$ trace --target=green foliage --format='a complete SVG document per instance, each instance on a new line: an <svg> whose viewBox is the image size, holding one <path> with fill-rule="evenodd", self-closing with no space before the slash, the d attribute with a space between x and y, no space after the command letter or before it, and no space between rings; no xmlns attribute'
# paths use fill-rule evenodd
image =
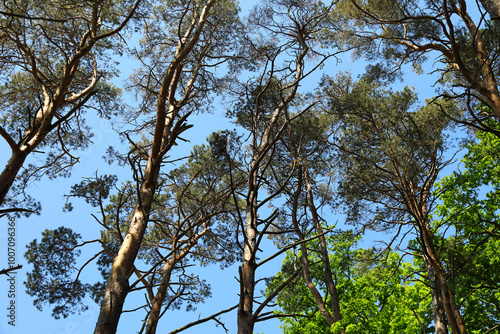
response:
<svg viewBox="0 0 500 334"><path fill-rule="evenodd" d="M232 119L234 123L240 126L248 132L254 132L257 137L261 137L270 121L273 113L282 101L283 96L285 96L287 91L288 83L283 82L275 77L271 77L267 83L252 83L245 90L242 95L232 108L227 112L227 116ZM275 133L278 129L273 129Z"/></svg>
<svg viewBox="0 0 500 334"><path fill-rule="evenodd" d="M330 29L325 29L323 33L324 44L337 45L344 49L353 50L354 58L364 58L370 62L366 69L373 75L387 82L397 79L404 81L404 71L408 63L418 75L424 73L429 56L434 60L428 74L439 74L434 83L442 86L440 94L469 106L470 115L462 114L462 120L480 126L486 118L483 113L478 113L476 109L478 105L486 104L494 111L489 116L499 117L498 103L494 102L498 97L499 52L500 26L498 20L489 20L483 6L487 1L470 2L466 1L372 0L342 0L337 3L330 17Z"/></svg>
<svg viewBox="0 0 500 334"><path fill-rule="evenodd" d="M36 239L27 246L28 250L25 254L25 257L29 263L33 265L33 270L27 274L27 279L24 283L30 296L35 297L34 304L38 310L42 310L45 305L52 307L52 314L57 320L61 317L66 317L71 313L75 312L80 313L88 309L82 302L87 293L93 293L97 286L82 283L80 280L73 277L78 270L76 266L77 258L80 254L78 247L81 236L65 226L54 230L47 230L43 232L40 244Z"/></svg>
<svg viewBox="0 0 500 334"><path fill-rule="evenodd" d="M69 177L71 167L80 161L75 151L87 148L92 142L92 129L86 124L84 114L90 109L97 110L99 116L109 118L122 108L120 90L109 81L118 73L112 55L121 54L123 43L113 36L133 7L134 0L113 0L90 3L86 1L9 1L2 2L2 12L0 16L0 46L2 51L0 57L0 125L2 136L10 145L13 153L9 168L16 170L17 179L10 190L10 182L2 185L2 203L7 190L9 192L3 204L32 209L36 207L25 193L28 184L45 176L50 178ZM23 154L29 154L36 149L37 155L25 161ZM17 165L25 165L19 173ZM16 152L15 145L22 153Z"/></svg>
<svg viewBox="0 0 500 334"><path fill-rule="evenodd" d="M301 276L285 289L276 299L279 309L275 314L295 315L281 318L284 333L319 333L336 333L343 328L346 333L420 333L423 325L426 333L431 333L433 329L431 325L432 315L431 300L428 287L418 279L418 272L414 265L404 261L398 253L390 251L377 259L374 250L356 248L358 238L349 233L341 233L327 239L332 250L330 254L331 267L339 295L342 320L330 328L322 316L317 310L317 306ZM300 262L297 258L300 254L294 254L289 250L280 271L271 281L267 289L268 293L278 286L293 270ZM311 268L312 277L315 284L328 300L330 297L327 293L320 261L320 255L316 252L311 252L309 261L314 264ZM315 248L314 243L308 247Z"/></svg>
<svg viewBox="0 0 500 334"><path fill-rule="evenodd" d="M276 160L286 163L294 163L302 165L313 175L318 177L323 176L328 176L331 171L330 168L333 157L333 148L329 140L332 132L331 127L332 127L331 118L319 108L306 108L307 103L311 103L310 98L297 99L297 113L302 109L308 109L294 120L280 138L277 150L282 158ZM292 115L297 117L297 114Z"/></svg>
<svg viewBox="0 0 500 334"><path fill-rule="evenodd" d="M500 318L500 256L500 225L498 224L500 199L500 139L492 133L476 132L476 140L466 145L467 152L462 159L462 167L460 171L454 171L452 175L443 178L439 183L437 190L440 195L441 203L437 208L437 216L436 225L446 225L450 226L454 229L442 238L441 244L448 274L456 295L457 300L463 309L464 319L468 328L474 332L484 332L497 324ZM489 126L498 130L498 122L490 122Z"/></svg>
<svg viewBox="0 0 500 334"><path fill-rule="evenodd" d="M459 45L460 56L468 68L479 70L479 62L472 43L473 34L467 29L466 24L457 8L457 2L405 0L355 0L356 5L350 0L342 0L336 5L331 17L331 29L324 31L325 37L325 42L338 43L344 47L355 47L355 56L384 62L379 65L387 70L386 75L393 71L404 62L412 64L415 70L419 71L421 64L425 62L427 56L426 51L434 48L439 51L448 50L449 44L445 48L436 45L445 45L451 41ZM471 15L475 25L480 28L479 33L485 38L488 55L492 56L490 60L496 63L496 47L498 39L498 26L497 22L479 21L476 16L471 14L476 9L471 3L464 16ZM444 53L440 56L443 63L447 65L451 60ZM431 46L421 49L417 47L413 49L408 45L417 46ZM453 34L449 34L450 24L453 28ZM445 22L449 18L454 22Z"/></svg>
<svg viewBox="0 0 500 334"><path fill-rule="evenodd" d="M67 195L67 198L73 197L77 197L84 198L87 203L94 207L97 207L102 204L104 200L108 198L111 188L114 187L117 180L117 175L109 175L97 176L97 172L95 177L86 179L80 183L73 186L71 190L70 195ZM64 210L69 211L73 209L71 202L66 202Z"/></svg>
<svg viewBox="0 0 500 334"><path fill-rule="evenodd" d="M380 231L399 226L416 227L408 202L409 193L428 214L437 198L441 201L432 224L433 239L451 289L471 333L484 333L500 322L500 223L500 138L478 131L476 142L468 144L462 170L442 179L433 194L434 182L442 168L447 166L449 115L461 117L457 102L439 99L420 105L416 93L408 87L393 92L380 82L394 80L394 66L409 61L418 72L428 49L411 52L403 41L419 44L431 42L447 47L438 1L397 0L361 0L356 3L372 12L372 17L355 8L351 0L340 0L327 25L323 19L331 8L320 1L265 1L250 13L248 28L239 21L237 1L220 0L210 10L206 27L179 66L169 67L179 47L193 36L204 0L144 1L139 16L144 34L138 48L129 52L144 65L130 78L130 89L142 100L139 109L125 113L120 101L120 90L108 82L116 74L111 56L123 52L120 39L94 41L93 50L78 60L71 81L61 88L60 78L82 40L116 29L134 2L130 0L94 1L5 1L0 18L0 126L15 142L29 139L35 116L47 99L63 89L63 100L86 88L97 67L97 82L84 102L62 103L40 148L48 149L39 161L29 160L5 204L16 206L31 198L23 192L31 178L69 176L69 168L79 160L69 152L91 145L93 130L84 124L84 111L93 108L103 117L127 116L127 135L138 135L128 154L109 153L134 170L134 180L116 187L116 175L92 176L73 186L68 197L80 198L101 213L95 217L102 227L99 250L92 259L103 277L93 284L81 283L78 259L83 238L67 227L44 231L41 241L30 242L25 257L33 267L24 283L38 310L50 305L54 318L86 310L83 300L87 294L100 301L109 271L140 198L137 197L152 140L146 135L154 129L160 87L177 93L163 103L180 112L179 134L191 127L183 117L212 107L212 93L230 89L237 98L227 115L248 136L243 141L236 131L220 130L208 137L208 145L195 146L186 162L159 173L147 227L131 277L140 276L131 290L147 289L148 304L163 276L162 265L176 259L164 304L165 308L191 310L211 296L209 283L186 270L192 265L218 264L223 269L242 259L238 235L250 197L242 198L254 180L256 237L290 232L290 201L299 184L298 177L309 173L318 210L334 202L331 186L334 173L339 179L338 196L347 209L347 221ZM318 310L317 304L300 275L275 298L285 334L356 333L432 333L431 293L419 257L407 263L399 252L357 248L359 239L351 231L328 236L331 268L339 295L342 320L330 327ZM296 72L306 61L289 60L319 42L328 47L356 46L355 56L385 60L369 67L368 72L356 83L347 75L324 79L319 94L303 96L293 91L306 74ZM453 33L461 59L468 69L484 65L470 45L473 38L461 23ZM329 299L317 239L307 244L312 278L328 305ZM268 295L299 268L301 253L288 251L279 273L268 282ZM498 74L498 23L486 23L478 32L487 43L487 52L492 54L494 74ZM298 222L306 238L312 235L306 191L299 194ZM444 79L462 86L467 84L443 54ZM252 70L262 67L264 73L241 84L235 76L240 70ZM249 177L251 155L260 150L253 181ZM277 217L264 218L263 205L276 206ZM181 78L174 85L161 87L166 74ZM329 58L315 50L307 61ZM273 240L288 244L290 234L282 234ZM268 145L261 145L265 132L269 132ZM94 23L95 7L101 19ZM450 1L448 9L453 10L456 1ZM64 210L73 209L69 201ZM420 247L415 240L409 246Z"/></svg>
<svg viewBox="0 0 500 334"><path fill-rule="evenodd" d="M460 233L467 234L474 232L490 231L496 233L499 227L496 222L499 216L500 198L500 180L499 176L500 168L500 139L492 133L476 132L477 141L466 145L467 152L461 161L463 166L459 172L455 171L452 175L443 178L439 184L440 197L443 203L438 209L439 215L452 220L456 228ZM496 122L493 128L498 128Z"/></svg>
<svg viewBox="0 0 500 334"><path fill-rule="evenodd" d="M323 84L325 107L332 117L335 127L334 145L340 150L336 159L341 176L339 184L339 193L347 209L348 221L366 225L371 224L373 228L382 229L393 227L394 223L410 219L405 203L410 196L426 198L431 202L425 193L432 187L438 172L450 163L444 156L448 143L444 130L450 126L450 121L440 110L446 110L450 115L457 112L456 106L448 101L437 100L420 107L415 93L407 87L397 92L384 89L378 82L365 78L355 82L347 75L339 75L336 79L326 78Z"/></svg>
<svg viewBox="0 0 500 334"><path fill-rule="evenodd" d="M136 95L142 103L137 113L137 117L145 115L150 118L145 121L142 117L138 120L137 125L139 132L146 126L154 127L154 120L158 95L163 78L173 68L171 63L174 57L178 57L176 49L180 43L185 43L191 39L199 27L199 18L206 0L186 1L177 1L145 1L143 5L144 18L143 33L139 47L130 50L132 56L139 60L143 65L130 76L128 89ZM218 92L223 89L224 81L223 71L215 70L231 59L242 33L242 24L238 16L239 8L236 1L230 0L222 0L215 2L209 11L205 25L201 32L197 42L182 60L182 66L179 74L181 79L176 90L176 105L183 108L183 112L193 112L197 113L206 110L211 110L213 98L211 93Z"/></svg>
<svg viewBox="0 0 500 334"><path fill-rule="evenodd" d="M332 13L331 20L332 28L324 31L325 35L325 42L338 43L342 47L354 47L354 53L357 58L364 57L370 60L378 60L380 66L387 70L385 74L393 72L395 66L400 65L402 60L410 62L417 68L426 58L420 53L410 54L404 45L399 43L401 39L407 39L417 43L425 42L429 36L441 36L441 27L437 21L430 18L438 8L433 6L423 7L419 1L415 0L390 1L384 0L370 0L356 1L360 8L367 9L367 12L362 12L349 0L339 1ZM380 28L381 24L376 18L386 19L384 27ZM416 18L427 13L429 17Z"/></svg>

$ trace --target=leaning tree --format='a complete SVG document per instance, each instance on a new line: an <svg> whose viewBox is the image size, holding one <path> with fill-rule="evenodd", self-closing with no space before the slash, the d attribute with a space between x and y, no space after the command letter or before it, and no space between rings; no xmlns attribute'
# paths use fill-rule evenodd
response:
<svg viewBox="0 0 500 334"><path fill-rule="evenodd" d="M11 155L0 175L0 203L4 208L0 212L20 211L29 214L40 209L25 192L26 185L33 179L37 180L47 174L50 178L69 174L69 168L80 160L74 152L91 144L92 129L85 124L84 112L95 108L100 116L109 117L121 107L118 102L121 92L108 81L115 76L116 70L110 57L123 51L123 43L120 36L135 14L142 0L124 1L99 1L90 3L86 1L38 1L20 2L15 0L2 2L0 14L0 87L0 135L10 147ZM28 156L39 156L38 160L27 160Z"/></svg>

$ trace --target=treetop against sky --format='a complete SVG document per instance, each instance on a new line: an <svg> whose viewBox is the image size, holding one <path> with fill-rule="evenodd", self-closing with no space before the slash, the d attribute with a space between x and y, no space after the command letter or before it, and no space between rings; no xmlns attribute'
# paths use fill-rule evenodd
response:
<svg viewBox="0 0 500 334"><path fill-rule="evenodd" d="M498 233L495 171L498 160L500 105L498 78L499 7L495 1L412 1L360 0L317 1L268 0L239 3L231 0L157 1L152 0L44 1L8 0L0 5L0 140L0 217L6 224L0 235L7 261L0 266L5 315L0 332L93 333L197 333L365 333L474 333L493 332L498 326L500 307L497 274ZM19 263L23 269L8 270Z"/></svg>

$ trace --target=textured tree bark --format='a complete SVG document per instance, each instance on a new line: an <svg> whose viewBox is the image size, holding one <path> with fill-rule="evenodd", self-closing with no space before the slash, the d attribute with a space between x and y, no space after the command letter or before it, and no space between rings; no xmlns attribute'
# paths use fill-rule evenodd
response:
<svg viewBox="0 0 500 334"><path fill-rule="evenodd" d="M463 319L455 302L453 295L449 289L443 269L436 255L433 244L429 225L427 221L422 222L420 223L421 233L421 238L424 250L424 258L429 264L428 271L429 277L434 276L437 284L436 285L440 291L442 304L446 313L447 323L450 327L453 334L466 334L467 332ZM437 305L439 305L439 298L437 298Z"/></svg>
<svg viewBox="0 0 500 334"><path fill-rule="evenodd" d="M0 205L3 203L17 175L22 167L27 156L29 152L23 151L17 151L11 155L11 157L7 163L4 169L0 175Z"/></svg>
<svg viewBox="0 0 500 334"><path fill-rule="evenodd" d="M317 232L319 236L321 256L322 256L322 261L325 273L325 279L328 290L331 296L331 302L332 316L335 323L342 319L338 294L331 269L328 253L328 250L326 240L314 202L312 187L307 169L306 169L304 173L307 190L308 205L311 212L314 224ZM340 330L338 334L344 334L345 330Z"/></svg>
<svg viewBox="0 0 500 334"><path fill-rule="evenodd" d="M326 306L324 300L313 282L310 273L307 247L305 242L300 243L301 251L301 258L304 280L316 303L321 314L330 326L334 324L336 321ZM307 173L303 173L303 169L302 165L298 165L298 174L296 191L293 197L292 210L292 222L296 233L300 241L304 241L305 237L300 229L297 217L299 197L302 191L303 183L303 179L302 175ZM307 176L306 177L306 183L308 187L308 194L309 192L309 186Z"/></svg>
<svg viewBox="0 0 500 334"><path fill-rule="evenodd" d="M436 334L448 334L447 324L444 306L442 296L442 292L438 281L437 281L434 269L426 258L424 258L429 278L432 300L433 312L435 331Z"/></svg>
<svg viewBox="0 0 500 334"><path fill-rule="evenodd" d="M94 334L107 334L116 333L117 328L120 317L123 310L123 304L128 293L129 283L128 281L133 271L135 261L147 226L149 213L154 193L154 186L150 187L144 184L141 190L142 205L136 207L131 223L118 253L114 260L109 276L105 293L101 306L100 313L96 325Z"/></svg>
<svg viewBox="0 0 500 334"><path fill-rule="evenodd" d="M271 119L267 125L261 139L260 145L258 145L257 132L253 133L253 144L254 150L247 182L248 188L244 231L243 262L240 268L240 299L238 311L238 334L253 334L253 330L255 322L253 311L255 280L255 273L257 268L256 257L256 253L258 249L257 239L258 233L258 205L259 181L261 162L271 149L271 134L274 129L283 110L292 99L296 92L298 85L298 80L292 91L280 105L273 111ZM278 137L288 123L286 120L285 123L278 132Z"/></svg>
<svg viewBox="0 0 500 334"><path fill-rule="evenodd" d="M198 20L192 20L185 37L186 43L178 43L175 56L164 75L158 95L156 107L156 121L151 148L145 170L142 184L139 193L139 197L134 214L125 238L113 263L108 280L104 297L95 329L94 334L115 334L128 290L129 286L128 280L133 270L135 261L146 230L150 211L156 189L156 185L163 158L171 148L182 131L183 124L189 113L182 117L179 116L180 108L175 98L183 66L183 61L190 53L198 41L209 14L209 10L217 0L209 0L204 6ZM189 97L198 73L199 67L191 75L190 80L184 88L184 95Z"/></svg>
<svg viewBox="0 0 500 334"><path fill-rule="evenodd" d="M114 260L109 277L99 316L94 333L97 334L105 334L116 333L119 319L123 309L123 305L128 292L129 285L128 281L133 271L135 261L145 233L148 224L149 216L156 188L157 179L161 166L162 157L174 144L176 139L181 132L178 132L179 124L177 119L178 109L171 108L171 112L167 118L163 128L158 129L159 135L155 134L154 141L161 141L155 154L153 146L152 151L149 157L144 176L144 181L140 189L139 198L131 223L117 255Z"/></svg>
<svg viewBox="0 0 500 334"><path fill-rule="evenodd" d="M458 307L455 302L454 297L449 288L444 273L440 264L433 259L434 263L433 267L436 269L436 276L437 280L441 286L440 288L445 311L452 333L462 334L466 334L467 330L464 323Z"/></svg>
<svg viewBox="0 0 500 334"><path fill-rule="evenodd" d="M254 323L253 314L254 293L255 281L255 274L257 266L255 256L257 239L257 200L256 183L255 181L258 168L254 168L253 175L249 179L250 190L249 193L250 202L248 206L245 219L245 231L243 253L243 262L240 268L240 298L237 323L238 330L238 334L253 334ZM257 165L254 160L253 165Z"/></svg>
<svg viewBox="0 0 500 334"><path fill-rule="evenodd" d="M255 323L253 319L253 302L254 296L255 276L256 266L255 262L250 259L244 259L242 266L240 267L241 293L240 302L238 310L238 316L237 325L239 334L253 334L253 330Z"/></svg>
<svg viewBox="0 0 500 334"><path fill-rule="evenodd" d="M67 83L63 86L59 86L53 99L46 95L44 104L37 113L35 119L24 134L24 137L18 145L2 128L0 134L6 139L10 146L12 151L12 155L4 169L0 175L0 205L3 203L9 191L24 163L28 155L41 144L42 144L48 134L53 130L54 126L52 123L54 116L58 110L65 105L64 95L72 79L72 75L66 73L70 71L66 69L63 73L67 74L60 81ZM70 65L76 69L78 62ZM93 87L92 83L89 87ZM66 67L70 66L68 63Z"/></svg>

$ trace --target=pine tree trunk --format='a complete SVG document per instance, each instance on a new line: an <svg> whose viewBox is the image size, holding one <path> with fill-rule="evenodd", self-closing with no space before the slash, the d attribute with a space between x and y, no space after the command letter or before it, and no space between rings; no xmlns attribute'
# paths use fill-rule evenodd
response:
<svg viewBox="0 0 500 334"><path fill-rule="evenodd" d="M455 302L453 295L449 289L443 269L437 258L434 248L431 235L429 223L425 222L421 224L421 234L424 250L424 257L432 269L429 273L429 277L435 274L436 283L436 287L438 287L441 293L441 299L446 314L447 322L450 327L453 334L466 334L467 332L463 319ZM439 298L437 298L437 305L439 305Z"/></svg>
<svg viewBox="0 0 500 334"><path fill-rule="evenodd" d="M148 223L148 218L155 189L155 183L146 181L142 184L140 196L141 197L140 204L137 205L131 222L129 228L118 253L114 260L109 276L94 334L115 334L129 287L129 278L133 272L134 264L136 258Z"/></svg>
<svg viewBox="0 0 500 334"><path fill-rule="evenodd" d="M15 179L23 165L26 158L29 152L22 151L18 151L20 152L13 153L11 157L7 163L4 169L0 175L0 205L3 204L6 197Z"/></svg>
<svg viewBox="0 0 500 334"><path fill-rule="evenodd" d="M240 300L237 318L238 334L253 334L253 330L255 322L253 318L253 310L255 279L255 272L257 267L255 257L256 247L257 227L256 229L257 218L255 209L257 205L256 196L255 192L250 191L250 198L252 198L250 208L247 209L246 217L245 236L243 258L243 262L240 268Z"/></svg>
<svg viewBox="0 0 500 334"><path fill-rule="evenodd" d="M447 324L444 306L443 302L442 293L439 283L436 278L435 271L426 258L424 258L428 274L432 298L433 315L434 319L435 333L438 334L448 334Z"/></svg>
<svg viewBox="0 0 500 334"><path fill-rule="evenodd" d="M152 304L145 333L146 334L155 334L160 314L162 304L164 302L169 285L172 271L174 264L171 259L163 268L162 278L155 297Z"/></svg>
<svg viewBox="0 0 500 334"><path fill-rule="evenodd" d="M166 262L162 269L162 278L155 297L152 304L150 313L149 315L145 334L155 334L160 316L161 308L165 300L167 291L170 285L171 276L175 265L187 256L192 248L197 244L199 239L209 231L205 228L203 231L195 236L184 249L180 249L172 255L171 259ZM177 242L175 241L172 248L177 250Z"/></svg>

